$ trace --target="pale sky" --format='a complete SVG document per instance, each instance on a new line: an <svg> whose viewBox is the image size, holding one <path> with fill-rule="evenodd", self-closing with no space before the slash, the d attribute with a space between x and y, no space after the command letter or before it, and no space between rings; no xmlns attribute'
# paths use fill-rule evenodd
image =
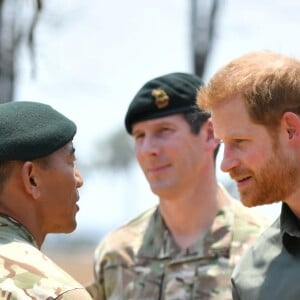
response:
<svg viewBox="0 0 300 300"><path fill-rule="evenodd" d="M28 100L48 103L75 121L78 126L78 133L74 139L78 160L87 163L95 156L97 140L107 137L115 129L123 125L124 116L128 105L136 91L149 79L167 73L176 71L191 72L190 48L189 9L187 0L128 0L124 1L108 0L91 0L87 1L73 0L52 0L46 2L37 33L37 76L35 80L30 78L30 73L28 53L24 51L22 59L16 100ZM221 66L234 57L253 50L267 49L297 56L300 52L300 43L298 38L300 2L296 0L222 0L221 4L214 47L205 76L206 81ZM158 201L151 192L142 173L136 165L128 174L105 174L99 171L85 176L85 184L81 191L80 208L77 233L92 230L102 233L118 226ZM257 208L264 214L273 219L279 214L279 205ZM218 170L218 176L222 182L229 178Z"/></svg>

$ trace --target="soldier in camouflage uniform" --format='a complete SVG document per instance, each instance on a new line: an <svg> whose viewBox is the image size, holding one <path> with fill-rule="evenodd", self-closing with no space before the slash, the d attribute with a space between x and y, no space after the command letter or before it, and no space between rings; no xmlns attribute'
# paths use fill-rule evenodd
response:
<svg viewBox="0 0 300 300"><path fill-rule="evenodd" d="M164 299L168 300L183 299L207 299L224 300L231 299L230 274L240 256L255 239L267 223L264 219L241 205L237 200L233 199L217 181L215 171L215 160L219 145L219 141L214 138L210 115L199 109L196 103L196 91L202 83L200 78L192 74L180 73L172 73L151 80L144 85L134 98L128 109L125 121L127 132L134 136L136 156L153 192L159 197L159 205L148 210L124 226L105 237L96 249L94 266L95 282L87 288L94 299Z"/></svg>
<svg viewBox="0 0 300 300"><path fill-rule="evenodd" d="M80 174L74 163L75 158L72 140L76 132L76 125L70 120L49 106L41 103L24 101L0 104L0 299L15 300L25 300L78 299L82 300L91 298L82 285L65 272L39 250L47 233L67 233L73 231L76 227L75 217L78 210L76 203L79 198L77 189L82 186L83 182Z"/></svg>

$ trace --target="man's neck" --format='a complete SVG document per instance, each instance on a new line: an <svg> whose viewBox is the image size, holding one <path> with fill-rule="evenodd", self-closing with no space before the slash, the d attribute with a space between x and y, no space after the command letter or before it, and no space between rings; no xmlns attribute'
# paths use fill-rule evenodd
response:
<svg viewBox="0 0 300 300"><path fill-rule="evenodd" d="M162 216L176 243L183 249L185 249L192 245L205 233L212 223L217 213L223 204L221 203L222 199L220 196L220 189L215 181L214 184L198 187L193 191L189 191L189 195L185 194L185 197L179 197L171 199L160 199L159 209Z"/></svg>

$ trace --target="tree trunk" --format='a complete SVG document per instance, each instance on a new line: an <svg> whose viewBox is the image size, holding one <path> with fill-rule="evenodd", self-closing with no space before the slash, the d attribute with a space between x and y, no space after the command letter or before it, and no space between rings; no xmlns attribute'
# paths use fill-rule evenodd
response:
<svg viewBox="0 0 300 300"><path fill-rule="evenodd" d="M12 3L15 0L10 0L12 2L8 2L4 0L0 0L0 103L8 102L13 100L13 95L15 78L14 63L14 28L13 11L13 7Z"/></svg>
<svg viewBox="0 0 300 300"><path fill-rule="evenodd" d="M33 73L35 69L34 56L34 31L38 21L42 8L43 0L33 0L29 2L25 0L0 0L0 103L8 102L14 100L15 80L16 82L18 57L21 42L27 42L30 51ZM28 8L31 9L32 16L28 17ZM22 11L27 9L27 15L26 12L22 16Z"/></svg>
<svg viewBox="0 0 300 300"><path fill-rule="evenodd" d="M191 40L192 48L193 68L194 73L200 76L203 76L208 58L212 45L214 29L216 14L218 6L218 0L191 0Z"/></svg>

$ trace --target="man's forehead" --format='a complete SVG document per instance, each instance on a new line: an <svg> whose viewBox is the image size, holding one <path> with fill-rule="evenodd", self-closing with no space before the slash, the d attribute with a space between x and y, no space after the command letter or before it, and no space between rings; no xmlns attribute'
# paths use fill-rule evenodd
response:
<svg viewBox="0 0 300 300"><path fill-rule="evenodd" d="M139 128L146 126L157 126L165 124L177 123L179 120L183 120L181 114L173 114L175 115L170 115L162 117L145 120L136 122L133 126L133 132Z"/></svg>
<svg viewBox="0 0 300 300"><path fill-rule="evenodd" d="M249 115L244 102L238 98L232 98L225 101L215 106L211 110L211 118L216 135L222 132L223 133L229 132L238 134L239 133L243 133L249 129L253 123Z"/></svg>

